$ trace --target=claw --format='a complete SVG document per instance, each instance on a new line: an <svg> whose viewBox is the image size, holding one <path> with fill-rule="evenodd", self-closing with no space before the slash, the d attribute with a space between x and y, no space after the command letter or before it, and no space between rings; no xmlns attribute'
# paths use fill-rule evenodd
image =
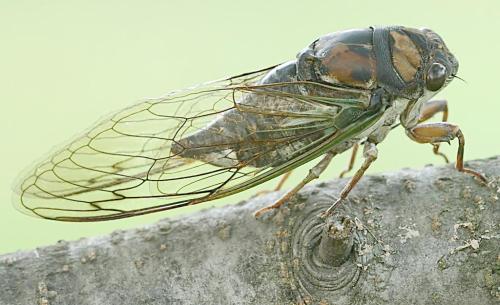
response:
<svg viewBox="0 0 500 305"><path fill-rule="evenodd" d="M439 152L439 144L432 144L433 146L433 153L436 155L438 155L444 158L446 164L447 163L448 165L449 161L449 160L445 154L441 152Z"/></svg>
<svg viewBox="0 0 500 305"><path fill-rule="evenodd" d="M458 170L460 171L468 174L473 176L483 184L487 186L488 185L488 181L486 177L480 173L474 170L467 168L463 168L462 170Z"/></svg>
<svg viewBox="0 0 500 305"><path fill-rule="evenodd" d="M319 215L320 218L325 219L331 215L339 204L343 201L341 200L343 199L339 198L326 210Z"/></svg>
<svg viewBox="0 0 500 305"><path fill-rule="evenodd" d="M254 217L257 218L261 217L264 214L275 209L279 208L282 204L280 201L277 202L269 206L262 208L258 210L254 213Z"/></svg>

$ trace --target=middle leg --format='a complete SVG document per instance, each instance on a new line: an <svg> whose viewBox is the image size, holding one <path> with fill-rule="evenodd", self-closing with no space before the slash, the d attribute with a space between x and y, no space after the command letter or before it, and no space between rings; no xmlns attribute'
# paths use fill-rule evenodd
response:
<svg viewBox="0 0 500 305"><path fill-rule="evenodd" d="M338 199L324 212L320 216L325 219L328 216L334 211L337 206L341 204L343 200L345 200L348 195L362 177L371 164L377 159L378 155L378 151L375 144L367 141L364 145L364 150L363 155L365 159L362 165L356 172L349 182L345 186L341 192Z"/></svg>
<svg viewBox="0 0 500 305"><path fill-rule="evenodd" d="M356 156L359 147L359 143L355 143L352 148L351 157L348 166L348 168L344 170L340 173L339 178L343 178L345 174L346 174L351 171L353 167L355 162Z"/></svg>
<svg viewBox="0 0 500 305"><path fill-rule="evenodd" d="M287 181L290 176L292 172L293 171L288 171L290 172L285 173L275 188L274 191L278 191L281 190L281 189L286 181Z"/></svg>

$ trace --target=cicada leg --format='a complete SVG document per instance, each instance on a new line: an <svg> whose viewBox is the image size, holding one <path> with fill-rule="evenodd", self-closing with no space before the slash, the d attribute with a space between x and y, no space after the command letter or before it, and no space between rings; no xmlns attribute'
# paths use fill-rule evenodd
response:
<svg viewBox="0 0 500 305"><path fill-rule="evenodd" d="M327 167L333 158L336 154L332 152L327 152L321 161L312 168L309 171L308 175L297 185L293 189L289 191L274 203L271 205L263 208L255 212L255 217L260 217L264 213L273 209L278 208L286 202L299 191L308 183L313 180L317 179L321 174Z"/></svg>
<svg viewBox="0 0 500 305"><path fill-rule="evenodd" d="M288 171L290 172L285 173L280 179L277 185L272 191L268 190L263 190L258 192L253 196L259 196L267 194L273 191L276 192L276 191L280 191L284 184L288 179L290 176L292 172L293 171Z"/></svg>
<svg viewBox="0 0 500 305"><path fill-rule="evenodd" d="M287 181L290 176L292 172L293 171L288 171L290 172L285 173L280 180L274 190L274 191L278 191L281 190L281 189L286 181Z"/></svg>
<svg viewBox="0 0 500 305"><path fill-rule="evenodd" d="M341 192L338 199L324 212L320 216L324 218L330 215L341 202L346 199L346 198L351 191L362 177L371 164L377 159L378 155L378 151L375 144L370 142L365 142L363 155L364 157L364 161L362 165L356 172L349 182L345 186Z"/></svg>
<svg viewBox="0 0 500 305"><path fill-rule="evenodd" d="M441 122L437 123L423 123L406 130L407 135L413 140L420 143L429 143L433 144L443 142L448 142L458 137L459 144L456 161L456 169L461 172L467 173L481 180L482 182L487 183L486 178L480 173L469 168L465 168L463 164L465 139L463 134L458 126L447 122Z"/></svg>
<svg viewBox="0 0 500 305"><path fill-rule="evenodd" d="M343 178L345 174L346 174L351 171L353 167L355 162L356 156L359 146L358 142L357 144L356 142L352 147L351 157L349 162L348 165L347 169L344 170L340 173L339 178Z"/></svg>
<svg viewBox="0 0 500 305"><path fill-rule="evenodd" d="M442 122L447 122L448 116L448 105L447 100L431 100L424 104L419 118L419 124L433 117L436 113L442 112L443 114L442 118ZM442 157L443 157L446 163L449 163L449 160L446 155L440 152L439 151L440 143L432 143L433 147L433 153Z"/></svg>

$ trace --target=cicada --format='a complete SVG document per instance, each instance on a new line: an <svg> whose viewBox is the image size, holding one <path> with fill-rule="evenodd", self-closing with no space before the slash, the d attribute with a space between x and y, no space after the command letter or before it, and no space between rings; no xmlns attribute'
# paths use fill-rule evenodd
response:
<svg viewBox="0 0 500 305"><path fill-rule="evenodd" d="M433 145L435 154L439 154L439 143L458 139L459 145L455 168L485 181L483 174L464 167L464 136L457 125L446 122L448 109L446 101L432 101L432 97L456 77L459 64L438 34L428 29L417 29L400 26L388 26L340 31L322 36L298 53L295 59L275 66L215 81L172 93L160 98L145 100L122 110L103 120L39 164L24 177L19 185L16 203L20 209L32 215L59 221L102 221L152 213L201 203L225 197L251 188L279 176L286 176L291 170L319 157L323 157L299 184L270 206L261 210L257 214L278 207L299 191L307 183L319 177L335 156L350 149L355 151L360 143L364 146L364 161L324 215L331 213L345 198L377 157L377 146L395 126L401 125L412 140ZM443 122L422 123L437 113L443 113Z"/></svg>

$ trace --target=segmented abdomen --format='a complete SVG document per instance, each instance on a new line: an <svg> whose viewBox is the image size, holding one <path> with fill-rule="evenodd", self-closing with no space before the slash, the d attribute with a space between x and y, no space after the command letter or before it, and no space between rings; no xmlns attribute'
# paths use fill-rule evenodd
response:
<svg viewBox="0 0 500 305"><path fill-rule="evenodd" d="M235 103L235 108L226 111L202 130L181 139L172 147L171 152L185 158L200 160L219 166L236 166L241 163L255 167L276 166L284 162L305 147L324 135L326 131L333 132L332 126L328 129L326 125L327 117L320 117L304 116L300 114L325 113L337 114L336 107L319 105L297 99L296 96L303 94L304 86L290 83L296 81L296 65L294 60L274 69L260 81L259 85L272 84L281 84L275 86L265 87L248 93L244 93L241 99ZM317 124L325 124L325 130L321 130ZM294 97L283 96L282 94L293 94Z"/></svg>

